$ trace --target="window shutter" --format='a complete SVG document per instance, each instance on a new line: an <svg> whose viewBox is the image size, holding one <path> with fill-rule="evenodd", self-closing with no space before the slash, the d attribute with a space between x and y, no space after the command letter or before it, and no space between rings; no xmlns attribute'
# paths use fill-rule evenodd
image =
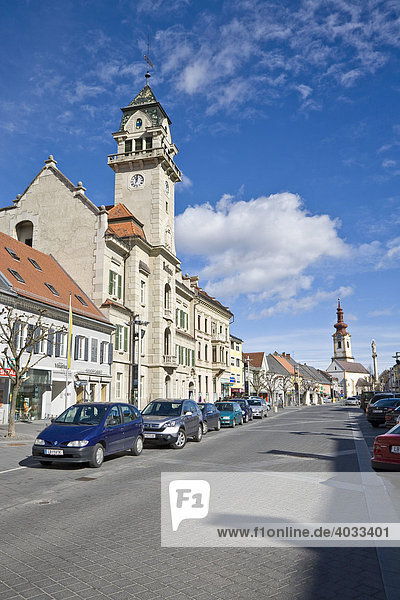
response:
<svg viewBox="0 0 400 600"><path fill-rule="evenodd" d="M113 273L111 269L109 272L109 294L112 295L113 295Z"/></svg>
<svg viewBox="0 0 400 600"><path fill-rule="evenodd" d="M119 339L120 331L120 325L116 325L115 336L115 349L118 350L120 349Z"/></svg>
<svg viewBox="0 0 400 600"><path fill-rule="evenodd" d="M18 342L19 332L21 325L21 323L17 321L16 321L13 326L13 339L15 348L18 349Z"/></svg>
<svg viewBox="0 0 400 600"><path fill-rule="evenodd" d="M124 351L127 352L128 350L128 327L124 327Z"/></svg>
<svg viewBox="0 0 400 600"><path fill-rule="evenodd" d="M117 276L118 286L118 291L117 295L121 300L122 296L122 279L121 275L118 274Z"/></svg>
<svg viewBox="0 0 400 600"><path fill-rule="evenodd" d="M74 359L77 360L79 356L79 344L80 336L75 336L74 356Z"/></svg>
<svg viewBox="0 0 400 600"><path fill-rule="evenodd" d="M61 332L57 332L56 334L55 343L55 357L60 357L61 339Z"/></svg>
<svg viewBox="0 0 400 600"><path fill-rule="evenodd" d="M26 351L31 353L32 349L33 335L34 327L32 324L28 324L27 329L27 334L26 341L28 342L30 341L31 343L30 344L26 346Z"/></svg>
<svg viewBox="0 0 400 600"><path fill-rule="evenodd" d="M96 338L92 338L91 343L91 362L96 363L98 359L98 341Z"/></svg>
<svg viewBox="0 0 400 600"><path fill-rule="evenodd" d="M36 341L39 336L40 336L42 332L39 326L35 328L34 337L34 353L37 354L40 352L40 341Z"/></svg>
<svg viewBox="0 0 400 600"><path fill-rule="evenodd" d="M89 360L89 338L85 337L84 340L84 360L87 361Z"/></svg>
<svg viewBox="0 0 400 600"><path fill-rule="evenodd" d="M100 347L100 364L103 364L104 360L104 356L105 342L101 342Z"/></svg>
<svg viewBox="0 0 400 600"><path fill-rule="evenodd" d="M54 331L53 329L49 329L47 340L47 354L48 356L52 356L53 355L54 341Z"/></svg>
<svg viewBox="0 0 400 600"><path fill-rule="evenodd" d="M110 366L113 362L113 344L110 342L108 346L108 363Z"/></svg>

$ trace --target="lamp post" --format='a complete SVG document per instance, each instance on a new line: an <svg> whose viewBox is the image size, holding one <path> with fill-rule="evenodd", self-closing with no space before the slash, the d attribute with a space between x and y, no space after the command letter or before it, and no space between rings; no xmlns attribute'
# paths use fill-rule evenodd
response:
<svg viewBox="0 0 400 600"><path fill-rule="evenodd" d="M145 334L145 327L150 323L146 321L136 320L132 322L134 326L138 326L138 330L137 337L135 332L134 337L138 339L138 351L137 372L137 405L140 410L141 404L141 341Z"/></svg>

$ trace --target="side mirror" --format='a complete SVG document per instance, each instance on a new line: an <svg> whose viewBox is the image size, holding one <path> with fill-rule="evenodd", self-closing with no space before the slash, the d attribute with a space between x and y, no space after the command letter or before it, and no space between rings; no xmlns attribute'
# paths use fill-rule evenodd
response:
<svg viewBox="0 0 400 600"><path fill-rule="evenodd" d="M50 420L51 423L54 423L55 419L55 417L52 417Z"/></svg>

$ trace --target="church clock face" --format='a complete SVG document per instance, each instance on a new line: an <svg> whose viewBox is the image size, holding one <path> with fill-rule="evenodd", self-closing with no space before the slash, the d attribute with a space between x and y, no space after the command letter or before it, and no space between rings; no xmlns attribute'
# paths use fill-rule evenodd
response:
<svg viewBox="0 0 400 600"><path fill-rule="evenodd" d="M139 174L135 174L130 178L129 185L131 189L135 189L140 187L143 186L144 182L144 178L143 175Z"/></svg>

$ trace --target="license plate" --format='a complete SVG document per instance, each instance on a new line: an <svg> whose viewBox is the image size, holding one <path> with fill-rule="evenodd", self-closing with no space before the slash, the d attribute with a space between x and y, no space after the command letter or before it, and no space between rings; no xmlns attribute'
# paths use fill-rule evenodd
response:
<svg viewBox="0 0 400 600"><path fill-rule="evenodd" d="M145 431L144 436L145 438L149 438L153 439L156 438L156 434L154 433L146 433Z"/></svg>
<svg viewBox="0 0 400 600"><path fill-rule="evenodd" d="M374 414L383 413L384 411L379 409L375 409L373 412Z"/></svg>
<svg viewBox="0 0 400 600"><path fill-rule="evenodd" d="M63 455L63 450L61 449L45 449L44 452L45 455Z"/></svg>
<svg viewBox="0 0 400 600"><path fill-rule="evenodd" d="M392 446L391 448L391 452L394 453L400 453L400 446Z"/></svg>

